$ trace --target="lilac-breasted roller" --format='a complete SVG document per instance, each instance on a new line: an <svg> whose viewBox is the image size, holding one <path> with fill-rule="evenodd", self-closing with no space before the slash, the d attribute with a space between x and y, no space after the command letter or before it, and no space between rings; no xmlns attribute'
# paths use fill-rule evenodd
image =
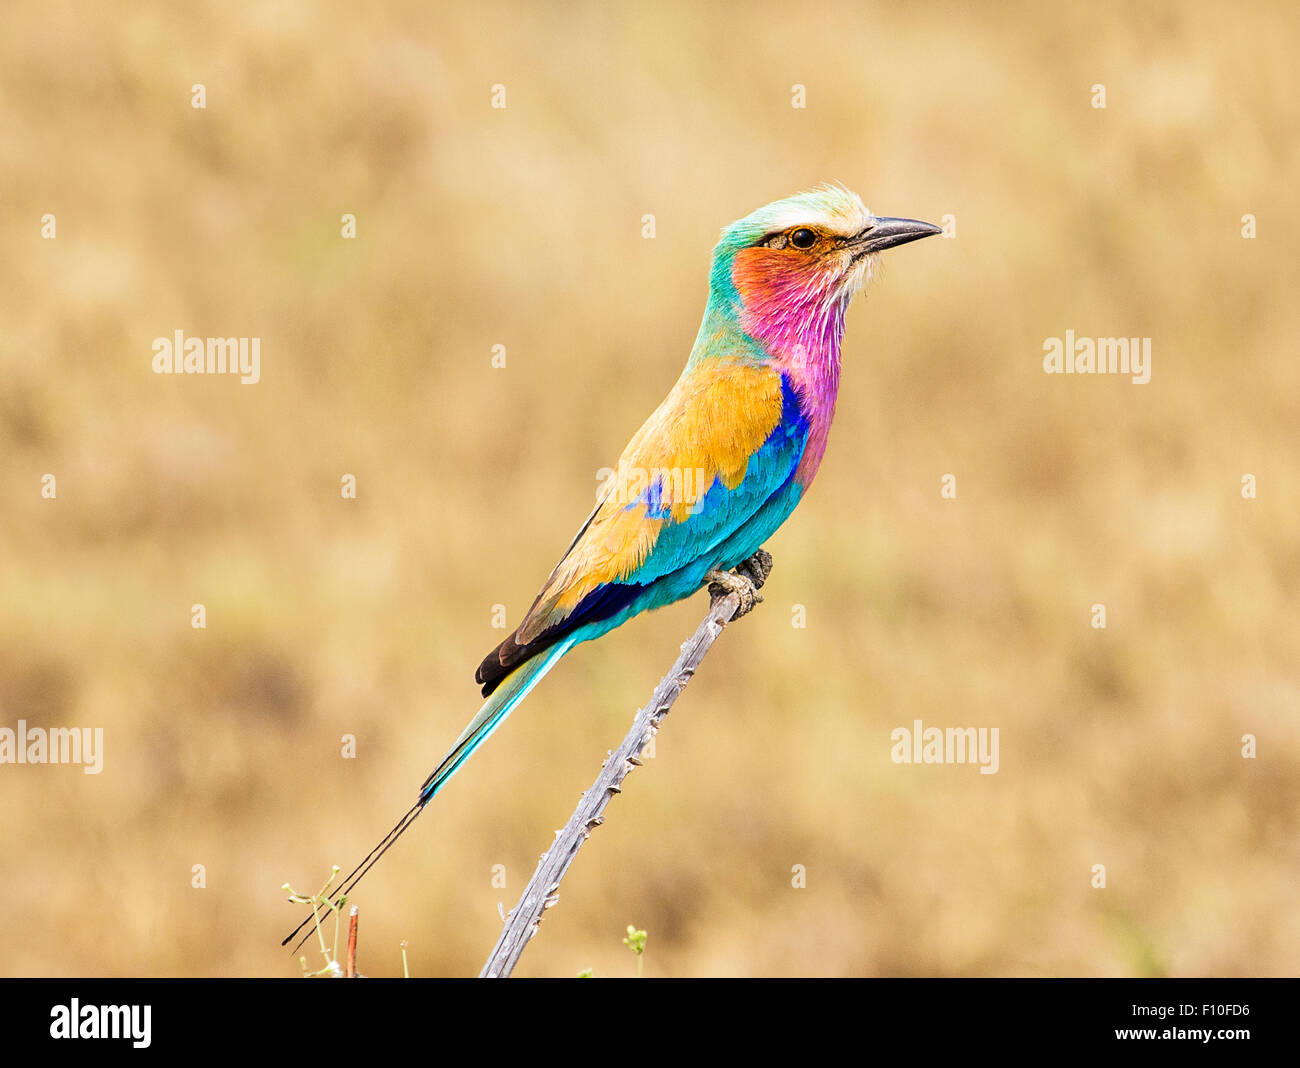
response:
<svg viewBox="0 0 1300 1068"><path fill-rule="evenodd" d="M596 506L542 587L517 629L486 657L475 674L486 700L422 787L416 803L344 882L341 893L349 891L558 660L576 644L599 637L644 611L679 601L712 581L737 590L751 604L755 586L745 573L730 573L760 550L806 494L823 458L836 402L845 312L885 249L942 232L938 227L917 220L873 216L857 195L839 186L826 186L766 205L725 228L713 253L709 298L689 359L675 386L628 443Z"/></svg>

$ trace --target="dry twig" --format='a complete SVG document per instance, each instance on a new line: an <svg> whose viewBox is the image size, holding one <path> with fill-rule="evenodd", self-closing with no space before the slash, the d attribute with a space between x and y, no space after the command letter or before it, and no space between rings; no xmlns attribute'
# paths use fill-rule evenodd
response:
<svg viewBox="0 0 1300 1068"><path fill-rule="evenodd" d="M742 614L742 594L711 585L712 599L709 612L692 637L682 646L681 654L667 676L662 679L648 703L637 714L624 742L608 757L593 785L586 791L566 826L558 832L551 848L544 855L515 908L510 913L500 936L479 977L509 977L529 940L537 932L544 911L557 903L560 883L592 829L604 822L604 810L632 769L642 763L640 755L726 625ZM762 586L773 565L771 556L761 550L736 570L750 580L756 590Z"/></svg>

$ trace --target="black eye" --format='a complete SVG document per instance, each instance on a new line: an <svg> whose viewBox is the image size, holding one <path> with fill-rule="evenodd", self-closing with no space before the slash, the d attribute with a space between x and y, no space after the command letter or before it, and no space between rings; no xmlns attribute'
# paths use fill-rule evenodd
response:
<svg viewBox="0 0 1300 1068"><path fill-rule="evenodd" d="M793 247L800 250L806 250L811 248L817 242L817 236L815 232L806 228L800 228L793 231L790 235L790 242Z"/></svg>

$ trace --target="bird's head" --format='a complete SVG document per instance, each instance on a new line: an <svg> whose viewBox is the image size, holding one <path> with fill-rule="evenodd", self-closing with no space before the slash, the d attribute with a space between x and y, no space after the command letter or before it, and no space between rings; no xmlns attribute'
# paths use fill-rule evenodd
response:
<svg viewBox="0 0 1300 1068"><path fill-rule="evenodd" d="M847 305L874 271L880 253L889 248L942 232L940 228L918 220L874 216L857 195L841 186L829 185L766 205L727 227L714 251L711 285L714 297L730 304L747 333L765 342L775 353L802 346L803 351L831 344L837 348Z"/></svg>

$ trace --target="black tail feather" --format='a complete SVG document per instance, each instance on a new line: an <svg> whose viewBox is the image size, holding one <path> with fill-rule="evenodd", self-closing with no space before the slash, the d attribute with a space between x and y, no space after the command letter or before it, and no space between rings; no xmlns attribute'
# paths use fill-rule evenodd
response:
<svg viewBox="0 0 1300 1068"><path fill-rule="evenodd" d="M411 824L423 809L428 799L422 795L420 800L407 811L397 823L343 881L335 897L336 902L346 896L400 837ZM287 936L283 940L281 944L286 945L301 932L304 927L315 922L322 908L328 910L326 903L321 903ZM295 954L310 937L312 931L308 931L294 948Z"/></svg>

